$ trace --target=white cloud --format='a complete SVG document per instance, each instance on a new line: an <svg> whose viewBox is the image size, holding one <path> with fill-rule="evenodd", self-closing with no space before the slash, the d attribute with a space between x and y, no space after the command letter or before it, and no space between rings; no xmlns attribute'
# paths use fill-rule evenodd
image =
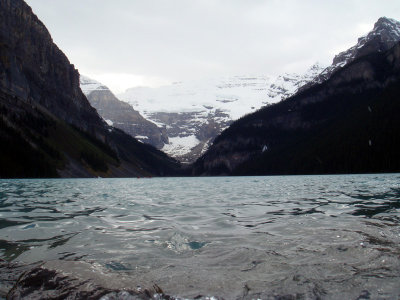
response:
<svg viewBox="0 0 400 300"><path fill-rule="evenodd" d="M57 44L81 72L100 81L104 78L111 89L116 91L137 85L155 85L175 81L219 75L262 74L278 74L283 71L292 72L300 72L316 61L329 63L335 54L356 43L359 36L368 32L379 17L383 15L400 20L400 6L397 0L340 0L332 1L310 0L299 1L295 0L155 0L138 1L128 0L27 0L35 12L48 28Z"/></svg>
<svg viewBox="0 0 400 300"><path fill-rule="evenodd" d="M147 77L139 75L132 74L126 73L94 73L81 71L82 74L98 81L105 85L116 94L124 92L128 88L134 86L138 86L157 87L170 84L171 82L167 80L161 78L153 77Z"/></svg>

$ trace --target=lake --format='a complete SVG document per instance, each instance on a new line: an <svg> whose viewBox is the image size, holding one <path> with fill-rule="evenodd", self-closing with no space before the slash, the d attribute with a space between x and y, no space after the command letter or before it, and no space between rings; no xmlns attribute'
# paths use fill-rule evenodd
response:
<svg viewBox="0 0 400 300"><path fill-rule="evenodd" d="M40 262L44 262L66 272L120 289L126 288L142 290L157 285L168 295L191 299L196 298L218 297L229 299L400 299L400 174L371 174L367 175L172 178L130 179L50 179L0 180L0 258L8 262L24 265Z"/></svg>

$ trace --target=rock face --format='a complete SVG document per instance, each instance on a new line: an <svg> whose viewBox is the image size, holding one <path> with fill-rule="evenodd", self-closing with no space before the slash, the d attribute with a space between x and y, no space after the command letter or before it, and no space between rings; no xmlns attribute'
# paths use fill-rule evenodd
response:
<svg viewBox="0 0 400 300"><path fill-rule="evenodd" d="M27 103L33 101L45 107L57 117L83 130L99 135L102 131L96 130L103 127L103 123L80 90L79 83L79 74L64 55L53 42L49 33L46 28L32 12L30 8L23 1L1 0L0 18L1 16L0 36L1 46L0 51L1 75L0 87L3 91L17 97Z"/></svg>
<svg viewBox="0 0 400 300"><path fill-rule="evenodd" d="M153 123L147 120L131 107L128 103L118 100L112 92L105 86L87 77L81 75L80 80L80 85L83 91L90 103L97 111L100 115L108 124L120 129L144 143L147 143L159 149L160 149L166 144L168 144L168 138L165 128L160 128Z"/></svg>
<svg viewBox="0 0 400 300"><path fill-rule="evenodd" d="M25 265L14 263L7 263L0 260L0 277L9 289L4 291L0 290L0 296L9 299L28 299L32 300L49 299L56 299L95 300L102 299L125 300L166 299L172 300L176 298L164 294L160 287L154 284L152 288L139 289L140 291L132 289L132 278L119 274L118 279L114 279L103 270L88 263L83 262L65 261L51 261L43 264Z"/></svg>
<svg viewBox="0 0 400 300"><path fill-rule="evenodd" d="M0 177L66 177L159 175L172 172L179 166L175 162L162 153L131 138L121 131L107 125L89 103L79 86L79 73L53 42L46 28L33 13L30 7L23 0L0 0L0 145Z"/></svg>
<svg viewBox="0 0 400 300"><path fill-rule="evenodd" d="M330 75L329 79L319 84L314 85L279 103L262 109L241 119L233 124L218 137L210 148L194 165L194 175L205 175L233 174L240 175L293 174L394 172L400 171L400 159L398 154L400 150L400 119L397 114L400 108L400 43L396 43L394 47L386 51L381 50L358 57Z"/></svg>
<svg viewBox="0 0 400 300"><path fill-rule="evenodd" d="M207 113L195 111L193 112L181 112L177 113L171 112L163 112L149 113L148 117L159 124L165 124L166 132L169 137L169 142L165 144L161 150L184 163L191 163L205 152L214 139L220 132L231 124L227 114L218 109L215 110L211 109Z"/></svg>
<svg viewBox="0 0 400 300"><path fill-rule="evenodd" d="M163 151L183 162L188 163L194 162L198 157L206 151L216 136L231 124L235 120L264 106L278 102L291 95L301 86L316 76L324 68L316 64L303 75L293 74L285 74L277 77L261 76L240 76L183 82L177 82L171 85L158 88L132 88L117 97L128 102L146 118L157 124L161 127L165 127L169 140L163 147Z"/></svg>
<svg viewBox="0 0 400 300"><path fill-rule="evenodd" d="M357 44L335 56L331 65L325 69L312 80L303 86L300 90L303 90L315 84L321 83L330 78L330 77L334 72L351 62L360 57L373 53L386 51L394 46L400 39L400 22L396 20L384 17L380 17L375 24L373 30L365 36L359 38Z"/></svg>

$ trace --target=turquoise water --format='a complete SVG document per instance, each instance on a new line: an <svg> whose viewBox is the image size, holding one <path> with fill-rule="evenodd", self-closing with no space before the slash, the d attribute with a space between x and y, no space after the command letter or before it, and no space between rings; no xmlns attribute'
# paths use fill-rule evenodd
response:
<svg viewBox="0 0 400 300"><path fill-rule="evenodd" d="M228 299L243 298L247 299L258 298L266 299L272 295L297 295L303 299L356 299L360 297L375 299L396 299L400 297L400 174L381 175L240 177L121 179L0 180L0 259L27 264L40 261L85 262L117 282L119 277L130 278L134 287L147 287L155 283L170 295L190 298L200 294L224 297Z"/></svg>

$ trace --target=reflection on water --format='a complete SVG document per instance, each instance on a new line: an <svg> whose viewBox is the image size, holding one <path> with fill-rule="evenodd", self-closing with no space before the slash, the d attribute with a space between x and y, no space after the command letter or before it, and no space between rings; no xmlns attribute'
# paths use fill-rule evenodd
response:
<svg viewBox="0 0 400 300"><path fill-rule="evenodd" d="M229 298L267 298L271 295L297 295L306 299L324 298L339 299L397 298L400 294L400 230L399 226L400 208L400 174L374 175L200 178L120 179L7 180L0 180L0 259L30 263L53 260L60 261L88 262L108 274L123 274L135 280L135 285L146 286L155 283L169 294L190 297L200 295L215 295Z"/></svg>

